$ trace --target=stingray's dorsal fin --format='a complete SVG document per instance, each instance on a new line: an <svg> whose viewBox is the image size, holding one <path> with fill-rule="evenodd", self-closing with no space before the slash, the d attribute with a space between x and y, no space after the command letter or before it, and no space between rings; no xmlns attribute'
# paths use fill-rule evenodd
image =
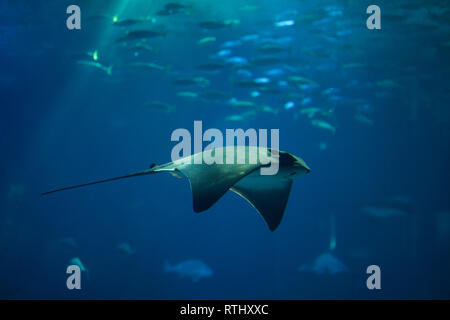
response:
<svg viewBox="0 0 450 320"><path fill-rule="evenodd" d="M193 208L195 212L201 212L208 209L218 200L234 185L240 180L255 170L259 169L260 166L256 164L241 164L243 165L235 164L230 165L224 164L212 164L208 165L204 164L198 165L194 164L175 170L180 172L189 179L190 184L193 196Z"/></svg>
<svg viewBox="0 0 450 320"><path fill-rule="evenodd" d="M292 179L284 178L270 178L270 176L264 177L248 177L243 179L230 189L235 192L247 200L262 216L266 222L270 230L273 231L278 227L282 219L289 196L292 184Z"/></svg>

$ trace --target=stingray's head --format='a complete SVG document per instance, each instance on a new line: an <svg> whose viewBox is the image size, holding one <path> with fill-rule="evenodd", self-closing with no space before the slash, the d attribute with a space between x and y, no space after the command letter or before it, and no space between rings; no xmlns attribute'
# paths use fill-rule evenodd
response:
<svg viewBox="0 0 450 320"><path fill-rule="evenodd" d="M311 170L307 164L299 157L293 155L287 152L281 151L279 151L279 158L280 168L282 171L286 171L289 176L294 177L298 177L310 172Z"/></svg>

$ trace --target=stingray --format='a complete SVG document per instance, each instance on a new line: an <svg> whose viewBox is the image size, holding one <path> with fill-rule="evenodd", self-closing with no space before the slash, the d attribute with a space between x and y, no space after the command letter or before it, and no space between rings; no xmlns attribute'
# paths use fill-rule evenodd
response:
<svg viewBox="0 0 450 320"><path fill-rule="evenodd" d="M121 176L61 188L43 193L45 195L61 191L122 179L164 172L168 172L177 177L183 177L189 180L193 196L193 210L198 213L207 210L230 189L245 199L261 214L271 231L273 231L279 226L285 210L294 178L309 173L310 169L302 159L287 152L257 147L240 146L211 149L161 165L151 165L149 169ZM263 168L267 168L277 166L278 170L274 175L262 174ZM219 159L222 155L224 160L222 163L214 162L209 164L203 159ZM251 152L264 155L265 161L259 156L252 162L250 156ZM227 161L226 155L233 151L234 163Z"/></svg>

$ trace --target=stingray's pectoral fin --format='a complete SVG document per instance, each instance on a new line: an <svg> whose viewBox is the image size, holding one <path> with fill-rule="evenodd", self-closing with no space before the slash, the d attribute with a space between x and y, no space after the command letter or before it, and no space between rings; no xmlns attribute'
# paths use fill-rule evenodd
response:
<svg viewBox="0 0 450 320"><path fill-rule="evenodd" d="M189 179L190 184L193 196L193 208L196 213L201 212L208 209L217 201L234 185L240 180L253 171L260 167L257 165L241 165L235 164L231 165L223 164L199 165L194 164L186 168L175 170L180 172Z"/></svg>
<svg viewBox="0 0 450 320"><path fill-rule="evenodd" d="M292 179L281 179L259 178L259 180L252 178L245 178L232 188L230 189L245 199L261 214L271 231L274 231L279 225L282 219L289 196L292 184Z"/></svg>

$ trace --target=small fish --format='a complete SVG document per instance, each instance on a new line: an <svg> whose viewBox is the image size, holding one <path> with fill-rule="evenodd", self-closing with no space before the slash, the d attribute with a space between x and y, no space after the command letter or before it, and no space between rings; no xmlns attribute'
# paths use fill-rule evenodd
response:
<svg viewBox="0 0 450 320"><path fill-rule="evenodd" d="M227 49L222 49L224 50L219 50L221 51L217 52L215 56L220 57L224 57L229 55L233 52L231 50Z"/></svg>
<svg viewBox="0 0 450 320"><path fill-rule="evenodd" d="M130 50L140 53L141 52L153 52L154 50L151 46L143 43L137 43L137 44L131 47Z"/></svg>
<svg viewBox="0 0 450 320"><path fill-rule="evenodd" d="M197 41L197 44L200 45L201 45L214 42L216 41L216 37L210 36L212 37L205 37Z"/></svg>
<svg viewBox="0 0 450 320"><path fill-rule="evenodd" d="M76 257L74 258L73 258L68 262L72 265L77 265L80 269L83 272L87 271L87 270L81 261L80 258Z"/></svg>
<svg viewBox="0 0 450 320"><path fill-rule="evenodd" d="M249 41L257 41L259 39L259 35L257 34L251 34L241 37L241 40L244 41L248 42Z"/></svg>
<svg viewBox="0 0 450 320"><path fill-rule="evenodd" d="M256 111L252 110L240 114L230 115L226 117L225 116L225 121L231 121L235 122L239 121L243 121L255 115L256 115Z"/></svg>
<svg viewBox="0 0 450 320"><path fill-rule="evenodd" d="M228 24L224 21L206 21L198 23L198 26L203 29L211 30L222 29L230 26L230 24Z"/></svg>
<svg viewBox="0 0 450 320"><path fill-rule="evenodd" d="M131 30L133 31L128 31L125 35L117 39L116 42L120 43L123 42L139 40L146 39L161 37L162 37L166 36L166 32L161 31L147 30Z"/></svg>
<svg viewBox="0 0 450 320"><path fill-rule="evenodd" d="M274 54L284 52L288 49L287 48L283 46L275 44L265 44L258 47L257 50L263 53L270 54Z"/></svg>
<svg viewBox="0 0 450 320"><path fill-rule="evenodd" d="M291 26L295 25L295 21L293 20L285 20L281 21L275 22L275 27L282 27Z"/></svg>
<svg viewBox="0 0 450 320"><path fill-rule="evenodd" d="M313 84L317 84L316 82L310 79L300 76L291 76L287 79L291 82L300 83Z"/></svg>
<svg viewBox="0 0 450 320"><path fill-rule="evenodd" d="M373 120L369 118L365 115L360 113L358 113L354 115L354 119L359 122L368 125L373 125Z"/></svg>
<svg viewBox="0 0 450 320"><path fill-rule="evenodd" d="M330 131L334 134L335 134L336 130L336 128L329 123L323 120L315 119L311 121L311 123L312 125L322 129Z"/></svg>
<svg viewBox="0 0 450 320"><path fill-rule="evenodd" d="M295 103L293 101L289 101L284 104L284 109L288 110L293 108L295 107Z"/></svg>
<svg viewBox="0 0 450 320"><path fill-rule="evenodd" d="M300 110L300 114L304 114L308 116L308 118L314 118L316 114L317 114L321 112L321 108L311 107L309 108L304 108Z"/></svg>
<svg viewBox="0 0 450 320"><path fill-rule="evenodd" d="M306 97L302 99L301 104L303 106L312 102L312 98L308 97Z"/></svg>
<svg viewBox="0 0 450 320"><path fill-rule="evenodd" d="M268 105L262 105L261 107L261 111L266 112L264 113L278 114L279 112L279 110L272 107Z"/></svg>
<svg viewBox="0 0 450 320"><path fill-rule="evenodd" d="M210 82L208 79L201 77L197 77L193 78L180 78L176 79L171 82L173 85L184 86L188 86L197 85L201 87L205 87L209 86Z"/></svg>
<svg viewBox="0 0 450 320"><path fill-rule="evenodd" d="M146 69L151 69L169 72L171 68L171 66L162 66L154 63L146 62L133 62L135 63L130 63L123 66L126 67L130 67Z"/></svg>
<svg viewBox="0 0 450 320"><path fill-rule="evenodd" d="M336 88L329 88L324 90L320 93L323 95L326 95L335 94L340 92L340 89Z"/></svg>
<svg viewBox="0 0 450 320"><path fill-rule="evenodd" d="M150 20L146 19L121 19L120 21L116 15L114 18L113 16L113 25L122 27L126 27L130 26L140 23L142 23Z"/></svg>
<svg viewBox="0 0 450 320"><path fill-rule="evenodd" d="M231 57L225 60L225 62L234 65L243 66L249 64L249 63L248 59L244 58L245 57L233 56L235 57Z"/></svg>
<svg viewBox="0 0 450 320"><path fill-rule="evenodd" d="M266 84L270 83L270 79L266 77L262 77L254 79L254 82L258 84Z"/></svg>
<svg viewBox="0 0 450 320"><path fill-rule="evenodd" d="M78 60L76 63L78 64L87 66L92 67L105 72L107 75L111 75L112 71L112 66L106 66L98 62L90 60Z"/></svg>
<svg viewBox="0 0 450 320"><path fill-rule="evenodd" d="M124 242L117 245L117 249L123 254L128 255L133 255L135 252L128 243Z"/></svg>
<svg viewBox="0 0 450 320"><path fill-rule="evenodd" d="M249 78L253 76L253 74L250 70L244 69L239 69L236 73L238 76L243 77Z"/></svg>
<svg viewBox="0 0 450 320"><path fill-rule="evenodd" d="M176 265L170 265L167 261L164 265L164 271L167 273L176 273L180 277L186 277L191 278L192 282L196 282L203 278L207 278L213 276L214 273L212 269L202 261L193 259L191 260L187 260L180 263Z"/></svg>
<svg viewBox="0 0 450 320"><path fill-rule="evenodd" d="M283 73L285 73L283 69L277 68L273 68L275 69L271 69L265 72L266 75L269 76L280 76L285 74Z"/></svg>
<svg viewBox="0 0 450 320"><path fill-rule="evenodd" d="M331 253L327 252L317 257L312 265L305 265L298 268L298 271L302 272L303 271L308 271L313 272L319 275L326 274L334 275L348 271L348 267L335 256Z"/></svg>
<svg viewBox="0 0 450 320"><path fill-rule="evenodd" d="M224 120L227 121L242 121L246 118L242 115L228 115L230 116L226 116Z"/></svg>
<svg viewBox="0 0 450 320"><path fill-rule="evenodd" d="M192 7L181 4L172 2L173 3L167 3L164 7L164 8L156 12L156 15L163 16L169 16L183 12Z"/></svg>
<svg viewBox="0 0 450 320"><path fill-rule="evenodd" d="M229 40L231 41L227 41L222 44L222 47L225 48L229 48L236 47L242 45L242 42L239 40Z"/></svg>
<svg viewBox="0 0 450 320"><path fill-rule="evenodd" d="M186 91L180 91L182 92L178 92L176 95L180 97L193 98L198 98L198 93L194 92Z"/></svg>
<svg viewBox="0 0 450 320"><path fill-rule="evenodd" d="M236 99L238 98L231 98L229 101L229 102L232 106L239 107L243 107L247 108L250 107L254 107L255 105L255 103L251 101L241 100Z"/></svg>

